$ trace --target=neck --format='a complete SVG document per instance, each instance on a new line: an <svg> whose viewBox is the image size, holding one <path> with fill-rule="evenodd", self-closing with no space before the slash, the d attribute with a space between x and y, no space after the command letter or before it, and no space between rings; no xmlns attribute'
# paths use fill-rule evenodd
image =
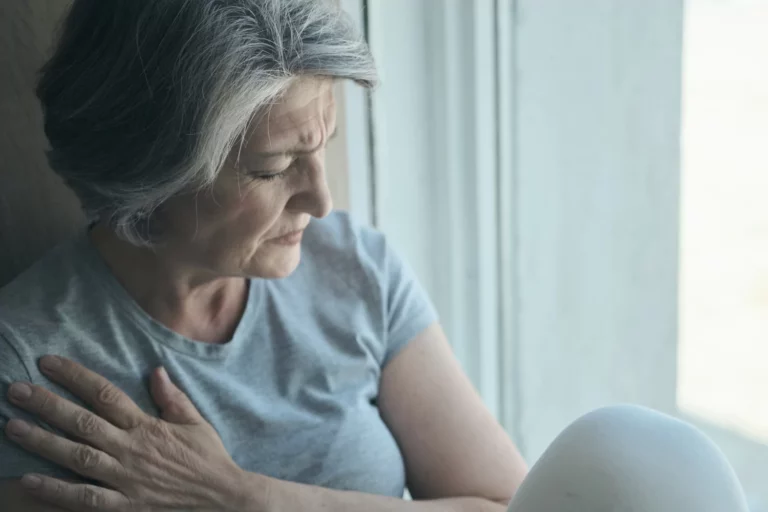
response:
<svg viewBox="0 0 768 512"><path fill-rule="evenodd" d="M247 301L248 282L242 277L221 276L210 270L194 266L166 248L157 250L133 245L120 239L107 226L97 225L91 232L91 240L118 280L139 306L155 320L182 335L195 340L212 343L224 343L231 338L242 315Z"/></svg>

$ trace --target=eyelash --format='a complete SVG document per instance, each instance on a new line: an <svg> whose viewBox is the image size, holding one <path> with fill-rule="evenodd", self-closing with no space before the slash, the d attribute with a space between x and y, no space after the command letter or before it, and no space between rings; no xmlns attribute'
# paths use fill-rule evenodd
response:
<svg viewBox="0 0 768 512"><path fill-rule="evenodd" d="M258 175L254 178L263 181L272 181L283 178L287 175L287 171L283 171L281 172L272 174L264 175Z"/></svg>
<svg viewBox="0 0 768 512"><path fill-rule="evenodd" d="M290 165L284 170L279 172L267 173L253 173L251 178L264 182L268 182L276 180L285 178L289 172L294 166L295 161L292 161Z"/></svg>

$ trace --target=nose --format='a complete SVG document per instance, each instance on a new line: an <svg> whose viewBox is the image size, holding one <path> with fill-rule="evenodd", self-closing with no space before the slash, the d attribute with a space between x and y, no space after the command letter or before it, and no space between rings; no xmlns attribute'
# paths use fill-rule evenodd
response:
<svg viewBox="0 0 768 512"><path fill-rule="evenodd" d="M325 217L332 211L333 203L330 191L327 182L323 155L319 154L307 159L306 166L304 170L304 180L302 188L292 197L286 208L296 211L309 214L316 218L321 218Z"/></svg>

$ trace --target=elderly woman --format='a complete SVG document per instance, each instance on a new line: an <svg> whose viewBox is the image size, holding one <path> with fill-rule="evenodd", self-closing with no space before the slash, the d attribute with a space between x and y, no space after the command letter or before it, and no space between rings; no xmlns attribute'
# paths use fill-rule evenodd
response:
<svg viewBox="0 0 768 512"><path fill-rule="evenodd" d="M527 472L515 446L485 408L454 359L428 297L382 235L334 212L325 180L324 149L336 126L333 80L349 79L370 87L377 78L369 50L334 4L323 0L76 0L65 22L59 47L44 69L38 91L43 106L51 166L77 194L93 223L74 240L56 249L0 292L0 377L8 390L0 415L7 423L0 445L0 498L6 511L83 510L132 511L504 511ZM527 512L634 510L640 482L649 512L680 510L676 496L689 494L684 485L664 490L657 483L691 469L691 453L710 457L688 484L713 483L689 510L739 510L738 487L719 453L688 427L645 410L619 407L593 413L566 431L522 487L511 509ZM664 457L666 471L647 471L652 456ZM402 500L406 484L414 500ZM686 448L669 448L682 439Z"/></svg>

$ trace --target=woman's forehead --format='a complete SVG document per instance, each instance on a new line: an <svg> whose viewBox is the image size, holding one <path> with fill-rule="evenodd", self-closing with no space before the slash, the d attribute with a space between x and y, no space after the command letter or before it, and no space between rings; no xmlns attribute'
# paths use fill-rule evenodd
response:
<svg viewBox="0 0 768 512"><path fill-rule="evenodd" d="M333 81L326 79L306 79L295 82L281 99L273 105L252 128L245 149L255 153L274 153L313 150L327 130L335 115L335 104L333 94Z"/></svg>

